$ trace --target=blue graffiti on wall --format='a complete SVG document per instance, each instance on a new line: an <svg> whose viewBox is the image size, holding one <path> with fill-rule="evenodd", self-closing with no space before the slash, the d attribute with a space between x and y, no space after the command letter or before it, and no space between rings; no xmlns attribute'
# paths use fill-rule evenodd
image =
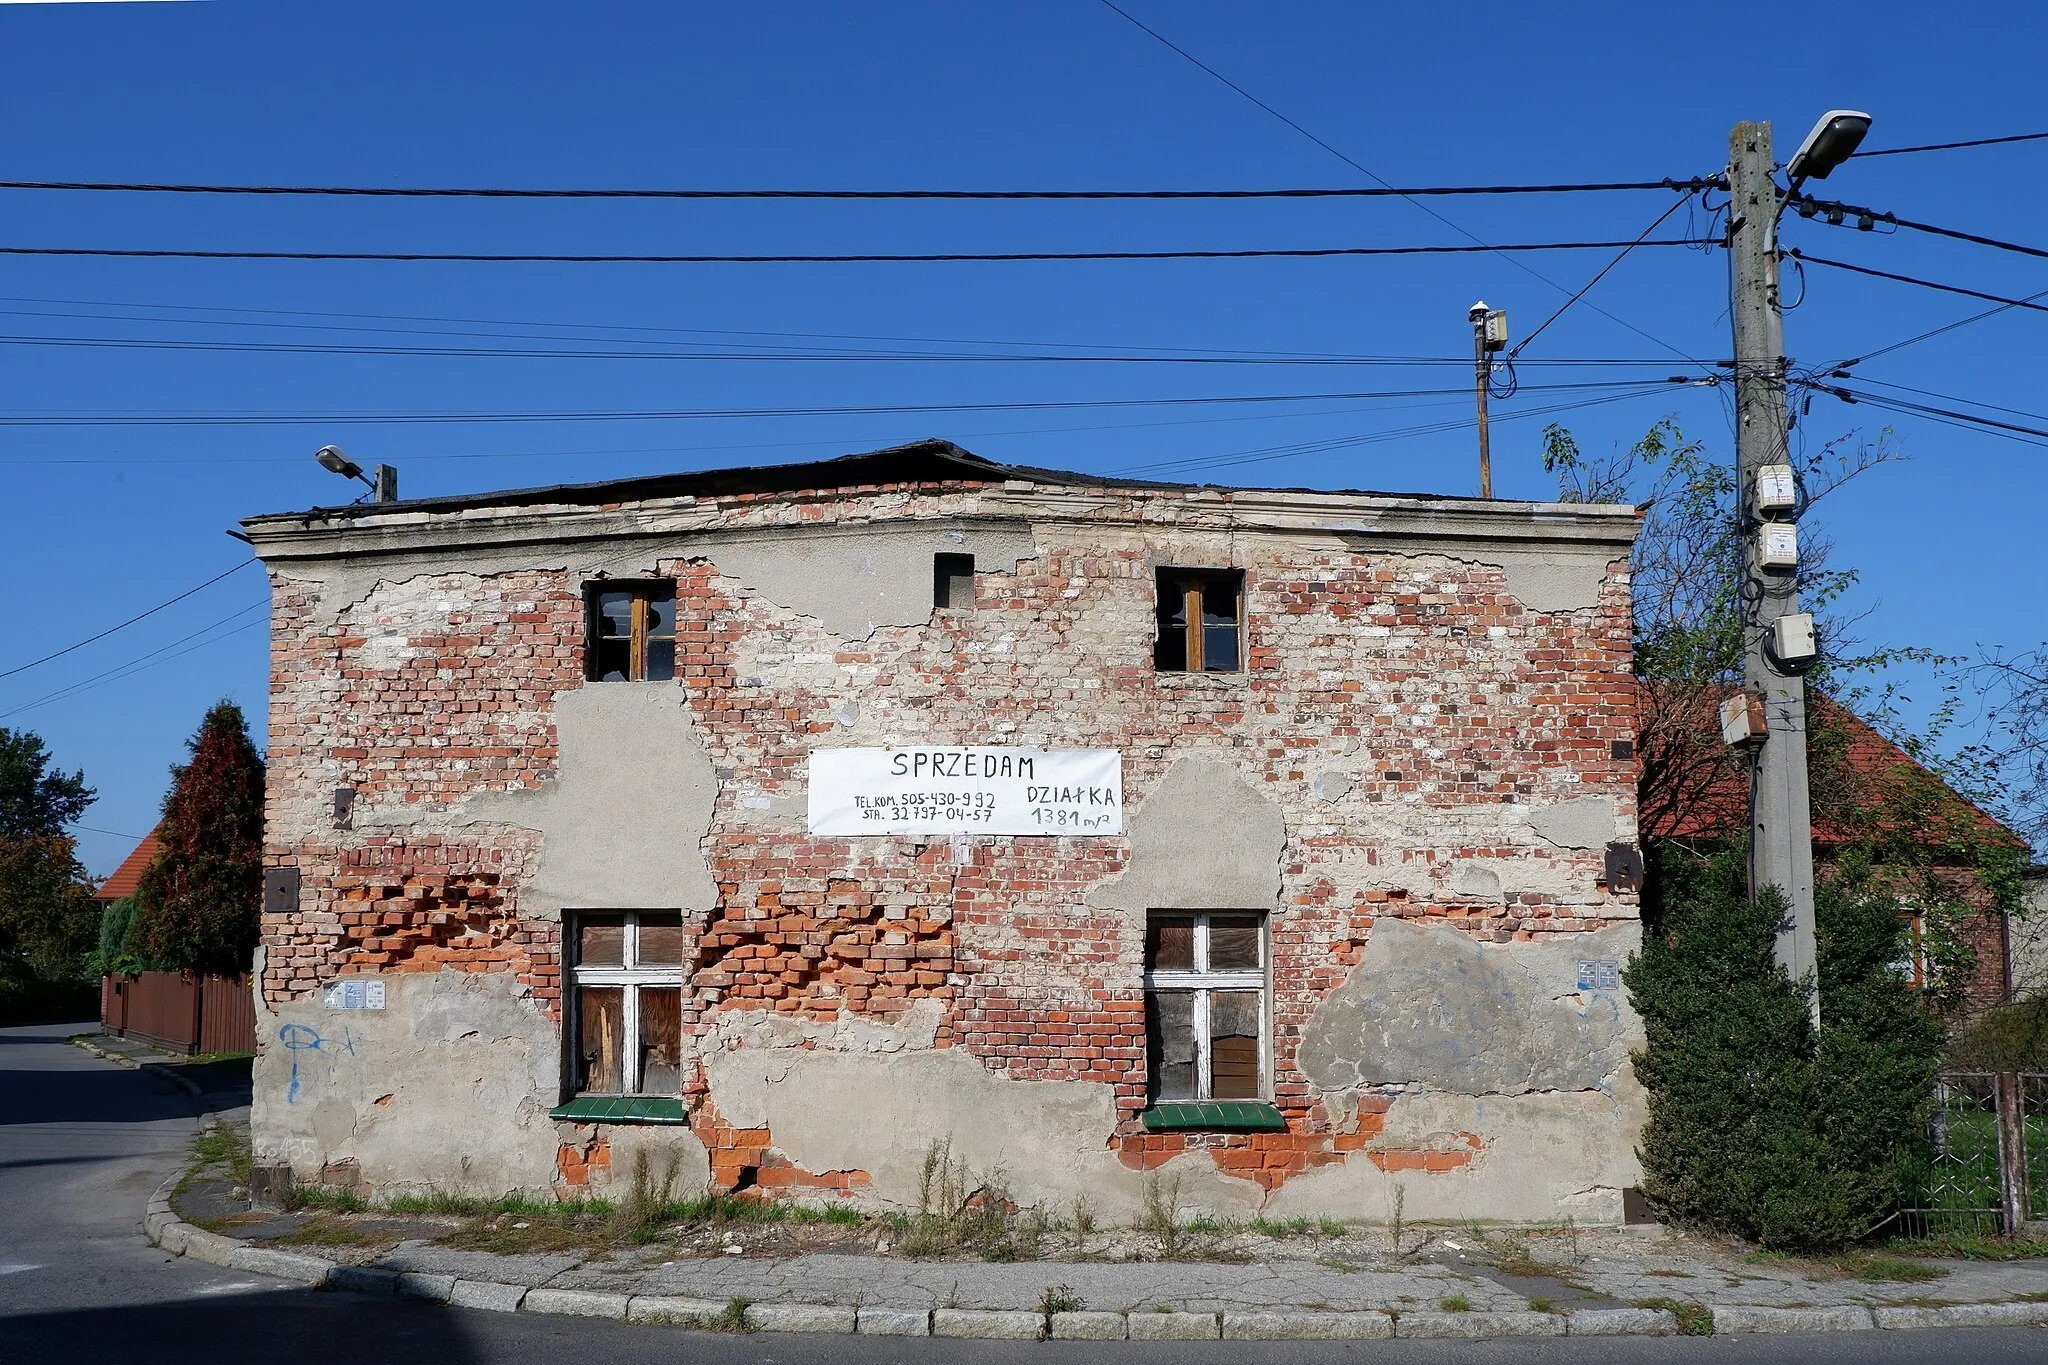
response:
<svg viewBox="0 0 2048 1365"><path fill-rule="evenodd" d="M288 1104L295 1104L301 1088L299 1054L303 1051L325 1051L335 1047L351 1056L357 1055L351 1030L344 1026L340 1041L326 1039L311 1025L293 1023L284 1025L279 1030L279 1041L290 1055L291 1069L286 1098Z"/></svg>

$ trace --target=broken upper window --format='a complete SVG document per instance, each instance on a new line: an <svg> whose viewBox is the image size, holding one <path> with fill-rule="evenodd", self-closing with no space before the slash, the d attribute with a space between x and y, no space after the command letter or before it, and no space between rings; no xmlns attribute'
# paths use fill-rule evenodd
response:
<svg viewBox="0 0 2048 1365"><path fill-rule="evenodd" d="M681 1018L684 936L680 913L614 912L581 914L571 919L572 976L571 1013L566 1034L573 1041L570 1071L571 1089L577 1095L677 1095L681 1087Z"/></svg>
<svg viewBox="0 0 2048 1365"><path fill-rule="evenodd" d="M975 605L974 556L970 553L940 553L934 555L934 606L939 608L971 610Z"/></svg>
<svg viewBox="0 0 2048 1365"><path fill-rule="evenodd" d="M1241 670L1243 572L1238 570L1159 569L1157 580L1155 667L1158 671L1232 672Z"/></svg>
<svg viewBox="0 0 2048 1365"><path fill-rule="evenodd" d="M1269 1069L1264 917L1251 913L1154 913L1147 919L1145 956L1146 1026L1150 1102L1264 1099Z"/></svg>
<svg viewBox="0 0 2048 1365"><path fill-rule="evenodd" d="M587 622L586 677L592 681L666 681L675 677L676 633L675 585L671 582L641 583L605 583L591 585L587 590Z"/></svg>

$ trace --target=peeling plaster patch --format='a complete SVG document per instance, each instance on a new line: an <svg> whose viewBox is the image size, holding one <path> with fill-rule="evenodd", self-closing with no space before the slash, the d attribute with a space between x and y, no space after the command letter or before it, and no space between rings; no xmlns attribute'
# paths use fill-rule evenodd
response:
<svg viewBox="0 0 2048 1365"><path fill-rule="evenodd" d="M554 705L561 776L541 789L475 796L448 818L453 825L500 823L541 831L543 838L538 869L520 893L522 913L559 914L564 908L663 909L708 912L716 900L716 886L700 846L710 827L718 780L689 713L685 691L673 683L600 683L557 694Z"/></svg>
<svg viewBox="0 0 2048 1365"><path fill-rule="evenodd" d="M1404 1095L1395 1099L1375 1148L1414 1150L1435 1143L1440 1149L1472 1151L1470 1163L1448 1172L1383 1171L1364 1153L1296 1175L1276 1190L1266 1208L1270 1217L1320 1216L1335 1208L1392 1218L1395 1189L1403 1191L1402 1217L1417 1221L1551 1222L1567 1214L1590 1223L1621 1223L1621 1186L1640 1182L1634 1147L1643 1112L1643 1095L1625 1069L1612 1095L1596 1091L1530 1093L1516 1096ZM1466 1133L1480 1139L1476 1150L1463 1138Z"/></svg>
<svg viewBox="0 0 2048 1365"><path fill-rule="evenodd" d="M872 1178L871 1196L891 1205L916 1207L924 1156L933 1143L950 1143L951 1157L978 1179L1000 1172L1018 1203L1057 1206L1086 1195L1108 1217L1130 1217L1140 1206L1146 1176L1126 1168L1106 1144L1117 1120L1114 1091L1108 1084L1076 1081L1017 1081L993 1075L963 1050L945 1049L881 1056L790 1048L742 1048L720 1052L705 1062L713 1101L724 1121L736 1127L768 1127L774 1148L803 1170L866 1170ZM1186 1164L1182 1205L1241 1215L1256 1212L1264 1194L1254 1183L1219 1176L1206 1151L1175 1159Z"/></svg>
<svg viewBox="0 0 2048 1365"><path fill-rule="evenodd" d="M1222 758L1192 756L1179 759L1129 820L1130 858L1126 872L1092 890L1086 901L1092 907L1140 912L1150 909L1257 909L1277 906L1281 885L1281 860L1287 840L1283 814L1276 805L1244 779L1236 765Z"/></svg>
<svg viewBox="0 0 2048 1365"><path fill-rule="evenodd" d="M1485 865L1471 860L1462 860L1453 864L1448 881L1450 893L1454 896L1465 899L1475 899L1497 904L1504 898L1500 873Z"/></svg>
<svg viewBox="0 0 2048 1365"><path fill-rule="evenodd" d="M1482 565L1501 569L1506 576L1508 591L1529 610L1544 613L1565 612L1599 607L1601 592L1609 576L1609 562L1580 545L1566 545L1553 552L1490 548L1470 555L1448 556L1407 556L1425 563L1430 559L1468 565ZM1337 533L1346 548L1358 553L1385 554L1387 548L1372 536L1341 528Z"/></svg>
<svg viewBox="0 0 2048 1365"><path fill-rule="evenodd" d="M555 1185L557 1138L547 1111L559 1086L559 1033L509 973L440 972L387 975L387 1010L328 1010L317 992L272 1013L259 1007L252 1118L259 1162L289 1164L300 1181L317 1182L324 1167L353 1161L370 1187L380 1193L431 1190L491 1196L523 1191L543 1197ZM489 1134L488 1142L461 1140L467 1134Z"/></svg>
<svg viewBox="0 0 2048 1365"><path fill-rule="evenodd" d="M1316 797L1324 802L1333 803L1348 795L1355 785L1355 778L1347 774L1331 771L1325 771L1317 774L1313 781L1313 790Z"/></svg>
<svg viewBox="0 0 2048 1365"><path fill-rule="evenodd" d="M945 1013L941 1001L926 997L913 1002L892 1024L844 1012L828 1022L771 1011L729 1010L715 1014L701 1047L706 1054L726 1049L808 1048L828 1051L885 1055L933 1049Z"/></svg>
<svg viewBox="0 0 2048 1365"><path fill-rule="evenodd" d="M1615 801L1610 797L1588 796L1531 809L1530 822L1536 833L1551 844L1562 848L1585 849L1603 848L1618 837L1618 815Z"/></svg>
<svg viewBox="0 0 2048 1365"><path fill-rule="evenodd" d="M1624 958L1641 938L1634 926L1619 926L1551 941L1494 945L1478 942L1460 931L1382 917L1373 922L1363 963L1319 1005L1304 1027L1296 1065L1321 1090L1415 1084L1464 1096L1519 1095L1532 1091L1596 1090L1612 1085L1640 1031L1636 1017L1617 993L1578 993L1578 962L1591 958Z"/></svg>
<svg viewBox="0 0 2048 1365"><path fill-rule="evenodd" d="M933 555L972 551L979 571L1014 572L1017 562L1035 557L1036 545L1028 522L1010 523L945 522L862 526L828 532L790 533L736 540L692 551L709 558L721 574L739 582L777 606L815 618L834 634L849 639L865 638L879 627L918 625L930 620L933 608Z"/></svg>

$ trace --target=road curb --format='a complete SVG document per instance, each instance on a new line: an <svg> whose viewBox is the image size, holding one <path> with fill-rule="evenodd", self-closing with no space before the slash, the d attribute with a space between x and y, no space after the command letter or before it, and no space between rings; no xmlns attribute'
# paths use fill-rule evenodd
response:
<svg viewBox="0 0 2048 1365"><path fill-rule="evenodd" d="M91 1040L89 1035L76 1035L67 1040L73 1045L125 1069L144 1071L165 1078L196 1099L203 1099L204 1092L197 1084L179 1073L177 1067L151 1062L141 1062L101 1046Z"/></svg>

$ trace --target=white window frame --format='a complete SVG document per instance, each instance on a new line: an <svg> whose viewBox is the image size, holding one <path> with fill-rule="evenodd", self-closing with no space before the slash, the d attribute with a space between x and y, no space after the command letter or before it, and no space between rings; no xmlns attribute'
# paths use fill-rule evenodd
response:
<svg viewBox="0 0 2048 1365"><path fill-rule="evenodd" d="M570 913L569 923L578 947L579 961L572 967L570 1025L566 1039L571 1052L571 1084L574 1095L611 1095L582 1087L582 987L622 987L621 1028L621 1097L651 1094L641 1088L641 1068L639 992L643 987L682 987L685 968L681 963L643 966L638 962L641 916L680 917L680 910L587 910ZM622 966L584 966L580 961L580 932L586 920L624 916Z"/></svg>
<svg viewBox="0 0 2048 1365"><path fill-rule="evenodd" d="M1255 991L1259 994L1258 1079L1256 1102L1271 1101L1272 1020L1271 1015L1269 917L1263 912L1246 910L1198 911L1160 909L1148 915L1147 934L1149 940L1151 918L1193 917L1193 970L1146 970L1143 975L1145 992L1171 991L1192 993L1196 1056L1196 1095L1194 1101L1155 1098L1148 1102L1160 1104L1212 1101L1211 1016L1211 993L1215 991ZM1210 920L1217 915L1235 918L1250 916L1256 920L1259 961L1255 969L1209 971ZM1148 1077L1148 1090L1156 1090L1156 1078Z"/></svg>

